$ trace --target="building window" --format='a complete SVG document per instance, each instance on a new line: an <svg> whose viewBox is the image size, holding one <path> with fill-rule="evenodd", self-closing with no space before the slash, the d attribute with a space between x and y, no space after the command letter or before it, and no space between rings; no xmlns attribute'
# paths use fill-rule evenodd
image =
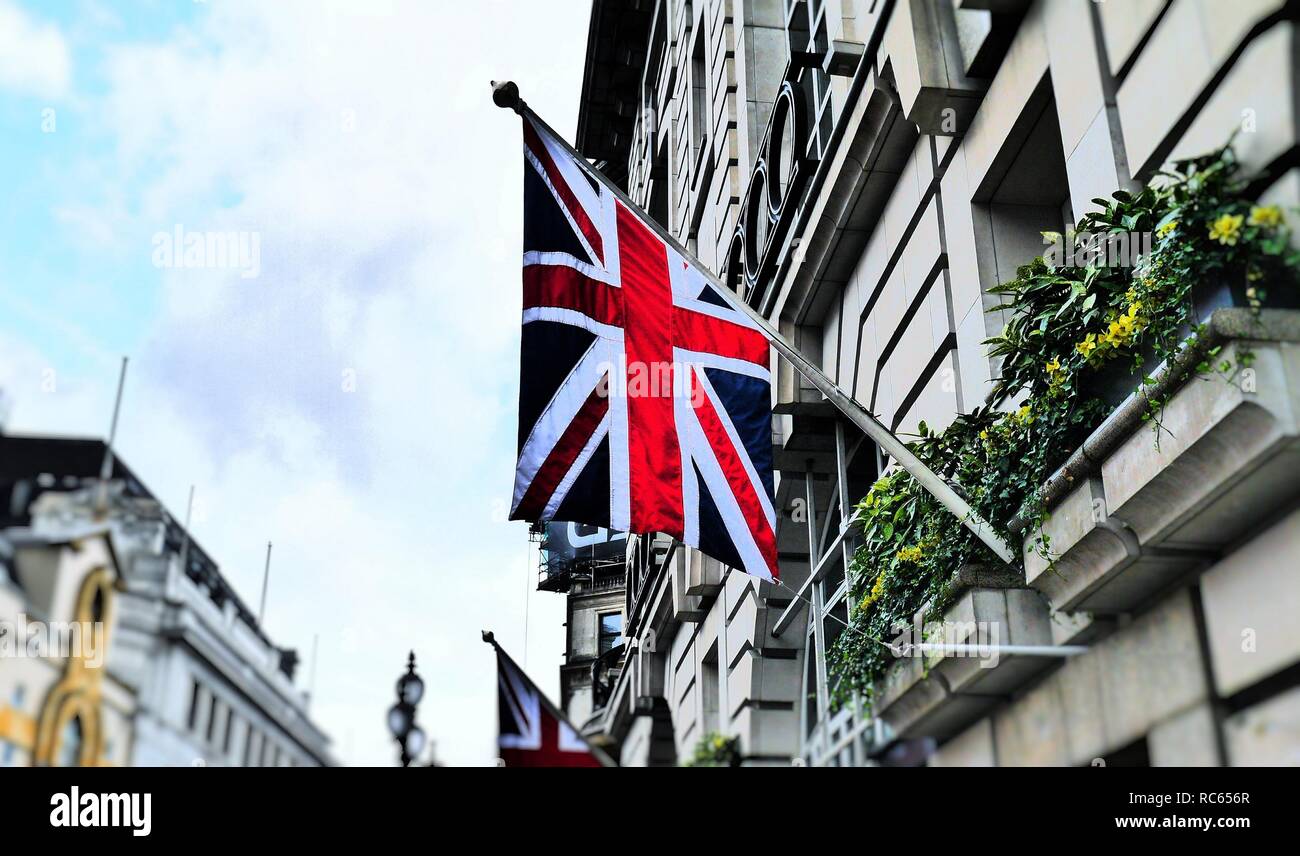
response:
<svg viewBox="0 0 1300 856"><path fill-rule="evenodd" d="M105 609L105 595L103 586L96 586L91 605L91 619L95 624L103 621Z"/></svg>
<svg viewBox="0 0 1300 856"><path fill-rule="evenodd" d="M57 759L57 766L64 767L72 767L79 766L82 752L83 727L79 716L73 716L66 723L60 737L60 744Z"/></svg>
<svg viewBox="0 0 1300 856"><path fill-rule="evenodd" d="M211 744L214 738L216 723L218 718L219 708L219 700L215 693L210 695L210 700L205 739L207 743Z"/></svg>
<svg viewBox="0 0 1300 856"><path fill-rule="evenodd" d="M797 81L813 113L814 121L809 137L807 154L819 158L828 150L834 126L831 78L817 64L804 69ZM830 48L825 4L821 2L791 4L788 8L787 35L791 52L804 54L819 59L826 56Z"/></svg>
<svg viewBox="0 0 1300 856"><path fill-rule="evenodd" d="M718 644L716 640L701 662L700 672L701 704L704 733L720 731L719 702L719 685L720 671L718 659Z"/></svg>
<svg viewBox="0 0 1300 856"><path fill-rule="evenodd" d="M857 546L857 535L852 529L842 540L836 537L843 514L867 491L878 475L875 445L850 433L843 424L837 424L833 468L827 479L816 479L802 486L807 504L805 520L807 543L816 545L809 566L822 565L825 569L823 581L811 588L801 690L801 754L810 765L861 765L865 759L865 730L870 722L856 716L857 705L850 704L833 711L831 701L837 687L828 683L827 656L850 621L851 604L844 568Z"/></svg>
<svg viewBox="0 0 1300 856"><path fill-rule="evenodd" d="M187 721L189 730L194 731L196 727L200 698L201 689L198 680L193 680L191 696Z"/></svg>
<svg viewBox="0 0 1300 856"><path fill-rule="evenodd" d="M669 186L667 152L667 148L665 144L653 154L648 203L647 209L652 218L665 228L670 228L669 219ZM656 137L656 146L660 142Z"/></svg>
<svg viewBox="0 0 1300 856"><path fill-rule="evenodd" d="M702 151L706 148L705 141L709 119L708 108L707 73L704 32L705 27L701 26L697 31L692 51L690 80L691 92L690 112L691 132L691 148L697 163Z"/></svg>
<svg viewBox="0 0 1300 856"><path fill-rule="evenodd" d="M222 750L223 754L229 755L231 749L233 728L235 717L233 709L228 708L227 713L222 744Z"/></svg>
<svg viewBox="0 0 1300 856"><path fill-rule="evenodd" d="M603 654L615 647L619 643L623 624L623 618L621 613L608 613L600 615L599 620L598 654Z"/></svg>
<svg viewBox="0 0 1300 856"><path fill-rule="evenodd" d="M254 747L254 743L257 733L253 728L251 722L248 726L245 737L243 761L243 767L251 767L255 758Z"/></svg>
<svg viewBox="0 0 1300 856"><path fill-rule="evenodd" d="M1009 298L989 293L989 288L1016 278L1018 268L1047 251L1043 232L1065 233L1073 218L1060 125L1050 80L1045 78L1031 94L980 188L972 196L972 213L984 300L982 311L987 335L999 335L1008 319L998 307ZM996 363L992 366L995 376L999 367Z"/></svg>
<svg viewBox="0 0 1300 856"><path fill-rule="evenodd" d="M1151 766L1147 737L1142 737L1137 740L1106 755L1103 759L1106 767L1147 767Z"/></svg>

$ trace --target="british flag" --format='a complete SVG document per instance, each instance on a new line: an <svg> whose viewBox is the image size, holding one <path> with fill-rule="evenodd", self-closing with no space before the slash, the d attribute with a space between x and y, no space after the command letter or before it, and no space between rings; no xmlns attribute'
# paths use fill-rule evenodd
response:
<svg viewBox="0 0 1300 856"><path fill-rule="evenodd" d="M771 428L770 344L757 325L730 304L702 272L654 232L641 211L625 203L542 125L525 113L523 300L519 453L510 518L534 521L563 520L637 533L665 533L733 567L767 580L777 579Z"/></svg>
<svg viewBox="0 0 1300 856"><path fill-rule="evenodd" d="M498 706L499 726L498 747L500 762L505 767L597 767L613 765L607 757L589 745L504 651L494 643L498 665Z"/></svg>

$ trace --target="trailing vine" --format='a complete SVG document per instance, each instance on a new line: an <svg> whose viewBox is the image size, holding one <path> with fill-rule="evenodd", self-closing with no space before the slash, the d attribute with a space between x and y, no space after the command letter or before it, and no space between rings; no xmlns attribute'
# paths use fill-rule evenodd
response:
<svg viewBox="0 0 1300 856"><path fill-rule="evenodd" d="M1118 404L1104 395L1108 383L1128 391L1151 382L1141 371L1161 363L1202 333L1197 303L1207 283L1229 292L1236 304L1259 310L1273 293L1300 296L1300 257L1291 248L1291 231L1279 207L1255 205L1248 196L1249 180L1242 173L1230 144L1214 153L1173 164L1136 195L1119 190L1110 200L1094 199L1100 210L1082 217L1073 236L1043 235L1054 247L1069 246L1071 253L1047 253L1019 269L1016 278L991 290L1005 297L1009 319L1001 335L986 341L991 356L1001 357L1001 371L994 384L994 400L1002 404L958 416L943 432L932 432L923 422L912 448L919 459L963 490L973 508L1011 543L1018 543L1006 526L1017 515L1039 534L1036 548L1050 560L1049 546L1040 534L1047 515L1040 491L1047 479ZM858 694L865 699L896 658L886 645L923 608L936 615L950 604L959 567L1001 562L906 472L899 469L877 481L856 508L863 538L848 567L853 610L850 630L840 634L827 658L836 706ZM1106 240L1129 235L1145 235L1150 247L1130 264L1108 264ZM1236 366L1213 348L1193 371L1229 375L1248 364L1253 355L1240 351ZM1152 396L1145 416L1155 424L1158 443L1163 397Z"/></svg>

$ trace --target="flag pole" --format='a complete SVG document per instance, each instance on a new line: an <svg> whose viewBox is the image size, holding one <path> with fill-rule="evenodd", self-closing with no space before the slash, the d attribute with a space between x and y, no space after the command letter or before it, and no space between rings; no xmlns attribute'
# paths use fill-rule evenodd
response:
<svg viewBox="0 0 1300 856"><path fill-rule="evenodd" d="M109 432L102 460L95 504L95 512L97 517L101 518L107 515L108 495L108 484L112 474L114 459L113 449L115 441L129 357L122 356L119 377Z"/></svg>
<svg viewBox="0 0 1300 856"><path fill-rule="evenodd" d="M655 233L685 259L694 264L732 307L744 314L760 328L775 349L821 392L840 412L875 442L986 545L1007 564L1016 564L1019 554L938 474L921 462L903 441L810 361L761 314L722 283L712 271L683 246L658 222L647 216L644 221ZM639 213L640 207L602 173L590 166L586 158L526 105L513 81L493 82L493 101L499 107L511 110L530 119L550 134L592 178L605 186L620 201Z"/></svg>
<svg viewBox="0 0 1300 856"><path fill-rule="evenodd" d="M268 586L272 547L272 542L268 541L267 546L264 570L264 575L262 584L260 605L258 616L258 623L259 627L263 624L265 612Z"/></svg>
<svg viewBox="0 0 1300 856"><path fill-rule="evenodd" d="M190 532L191 520L195 491L195 485L191 484L188 498L182 539L182 543L179 556L179 561L182 572L188 572L188 557L190 545Z"/></svg>

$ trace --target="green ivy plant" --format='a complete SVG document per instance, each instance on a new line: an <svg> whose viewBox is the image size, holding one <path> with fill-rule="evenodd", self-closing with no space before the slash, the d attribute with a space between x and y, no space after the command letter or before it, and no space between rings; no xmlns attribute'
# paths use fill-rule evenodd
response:
<svg viewBox="0 0 1300 856"><path fill-rule="evenodd" d="M721 767L738 766L740 760L739 737L727 737L716 732L709 732L702 736L695 746L693 756L682 765L689 767Z"/></svg>
<svg viewBox="0 0 1300 856"><path fill-rule="evenodd" d="M987 341L990 355L1002 358L993 398L1007 405L959 415L943 432L932 432L922 423L912 449L920 460L962 489L971 505L1009 542L1017 541L1005 527L1017 515L1039 534L1036 548L1051 559L1040 529L1047 516L1039 491L1046 480L1106 417L1111 409L1096 392L1101 373L1124 367L1136 373L1134 383L1150 383L1138 373L1160 363L1202 332L1192 306L1192 288L1202 282L1226 282L1256 311L1266 302L1269 290L1300 295L1300 257L1291 248L1291 232L1279 207L1255 205L1247 195L1251 182L1241 171L1230 144L1213 154L1172 164L1139 193L1116 192L1111 200L1093 199L1100 209L1080 219L1076 232L1094 235L1152 233L1151 250L1131 266L1107 265L1104 257L1083 265L1053 264L1041 257L1020 268L1015 279L994 288L1010 317L1001 335ZM965 564L1001 562L906 472L899 470L877 481L856 508L863 538L848 567L853 605L849 630L840 634L827 657L836 706L857 695L869 702L872 688L896 659L887 644L924 607L936 615L950 604L957 570ZM1215 362L1216 350L1195 370L1231 374L1236 368L1226 361ZM1148 415L1158 425L1161 401L1153 401Z"/></svg>

